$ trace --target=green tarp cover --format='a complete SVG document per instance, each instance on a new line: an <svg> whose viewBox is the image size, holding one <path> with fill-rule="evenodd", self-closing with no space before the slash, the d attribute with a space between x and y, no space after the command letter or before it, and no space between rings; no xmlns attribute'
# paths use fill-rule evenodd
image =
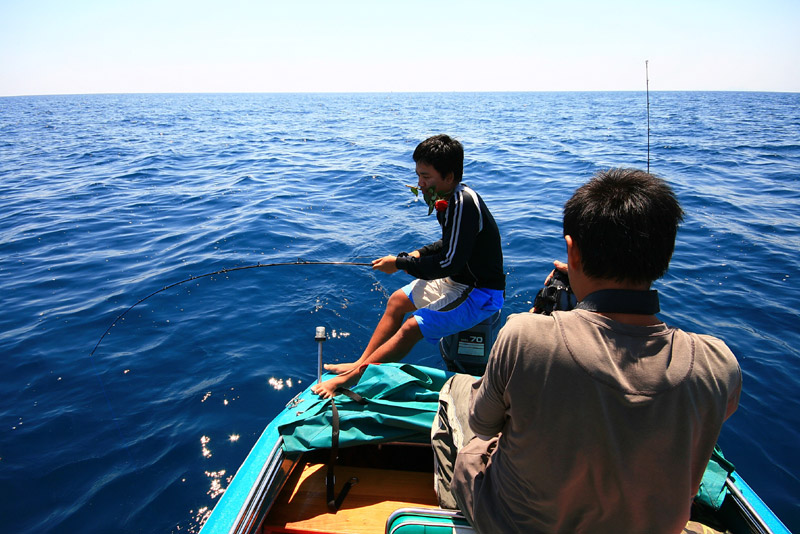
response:
<svg viewBox="0 0 800 534"><path fill-rule="evenodd" d="M430 431L438 406L438 392L452 373L437 369L406 364L394 364L368 365L360 381L350 389L367 401L365 406L344 395L336 395L335 400L340 420L339 446L344 447L376 442L399 441L426 443L430 442ZM321 399L307 389L291 404L292 420L278 427L279 433L283 436L285 449L291 453L331 447L331 401Z"/></svg>
<svg viewBox="0 0 800 534"><path fill-rule="evenodd" d="M720 508L726 495L727 491L725 484L727 478L734 470L734 465L725 459L720 448L716 446L704 474L696 500L716 510Z"/></svg>

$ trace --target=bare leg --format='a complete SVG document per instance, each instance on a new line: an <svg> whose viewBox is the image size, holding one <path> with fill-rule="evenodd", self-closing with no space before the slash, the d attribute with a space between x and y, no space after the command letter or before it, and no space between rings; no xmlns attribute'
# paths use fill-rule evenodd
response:
<svg viewBox="0 0 800 534"><path fill-rule="evenodd" d="M409 299L402 290L396 290L391 296L388 302L384 313L375 329L367 346L358 361L352 363L336 364L327 364L324 366L325 370L337 374L344 374L349 372L364 364L370 355L394 335L397 333L401 326L405 315L416 309Z"/></svg>
<svg viewBox="0 0 800 534"><path fill-rule="evenodd" d="M367 358L367 363L397 362L401 360L408 354L418 341L422 340L423 336L416 320L413 316L404 322L401 328L384 343L375 349Z"/></svg>
<svg viewBox="0 0 800 534"><path fill-rule="evenodd" d="M312 386L312 391L324 398L329 398L333 396L337 387L346 387L358 382L367 365L373 363L396 362L402 360L414 346L423 337L415 318L411 317L403 323L402 327L384 343L364 359L363 355L359 365L347 372L338 375L324 382Z"/></svg>

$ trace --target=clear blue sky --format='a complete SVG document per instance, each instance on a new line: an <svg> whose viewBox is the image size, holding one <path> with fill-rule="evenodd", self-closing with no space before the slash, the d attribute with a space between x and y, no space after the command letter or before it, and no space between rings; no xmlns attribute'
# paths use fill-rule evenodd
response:
<svg viewBox="0 0 800 534"><path fill-rule="evenodd" d="M650 90L751 90L800 92L800 0L618 0L596 1L482 0L260 0L0 0L0 96L39 94L127 92L231 92L644 90L646 59L650 62Z"/></svg>

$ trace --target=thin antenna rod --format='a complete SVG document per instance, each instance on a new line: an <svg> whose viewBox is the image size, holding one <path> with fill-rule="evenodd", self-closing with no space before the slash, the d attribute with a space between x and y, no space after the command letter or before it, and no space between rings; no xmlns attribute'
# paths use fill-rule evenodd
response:
<svg viewBox="0 0 800 534"><path fill-rule="evenodd" d="M646 60L646 84L647 106L647 172L650 173L650 113L649 90L649 70L648 66L649 60Z"/></svg>

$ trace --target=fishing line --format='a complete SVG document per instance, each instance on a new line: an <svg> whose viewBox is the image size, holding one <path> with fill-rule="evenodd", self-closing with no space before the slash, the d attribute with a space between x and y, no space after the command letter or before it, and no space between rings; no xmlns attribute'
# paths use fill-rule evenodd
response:
<svg viewBox="0 0 800 534"><path fill-rule="evenodd" d="M180 281L175 282L153 292L136 302L124 311L118 316L114 320L102 335L88 356L92 357L102 341L111 330L127 313L140 304L152 297L162 292L182 284L203 278L237 271L260 268L283 266L322 265L353 266L366 266L371 267L372 263L336 261L304 261L298 260L293 262L281 262L264 264L260 263L250 265L220 269L216 271L190 277Z"/></svg>
<svg viewBox="0 0 800 534"><path fill-rule="evenodd" d="M102 335L89 355L92 364L97 366L92 357L103 340L117 323L131 310L148 299L162 292L185 283L207 277L244 270L260 268L283 266L318 265L363 266L372 267L371 263L337 261L304 261L298 260L293 262L280 262L264 264L260 263L249 265L221 269L216 271L194 276L175 282L153 292L136 302L120 314L111 324ZM125 443L125 439L117 417L112 405L104 382L99 372L95 372L100 382L101 389L109 409L121 443ZM125 447L128 457L129 464L133 465L133 458L129 447Z"/></svg>

